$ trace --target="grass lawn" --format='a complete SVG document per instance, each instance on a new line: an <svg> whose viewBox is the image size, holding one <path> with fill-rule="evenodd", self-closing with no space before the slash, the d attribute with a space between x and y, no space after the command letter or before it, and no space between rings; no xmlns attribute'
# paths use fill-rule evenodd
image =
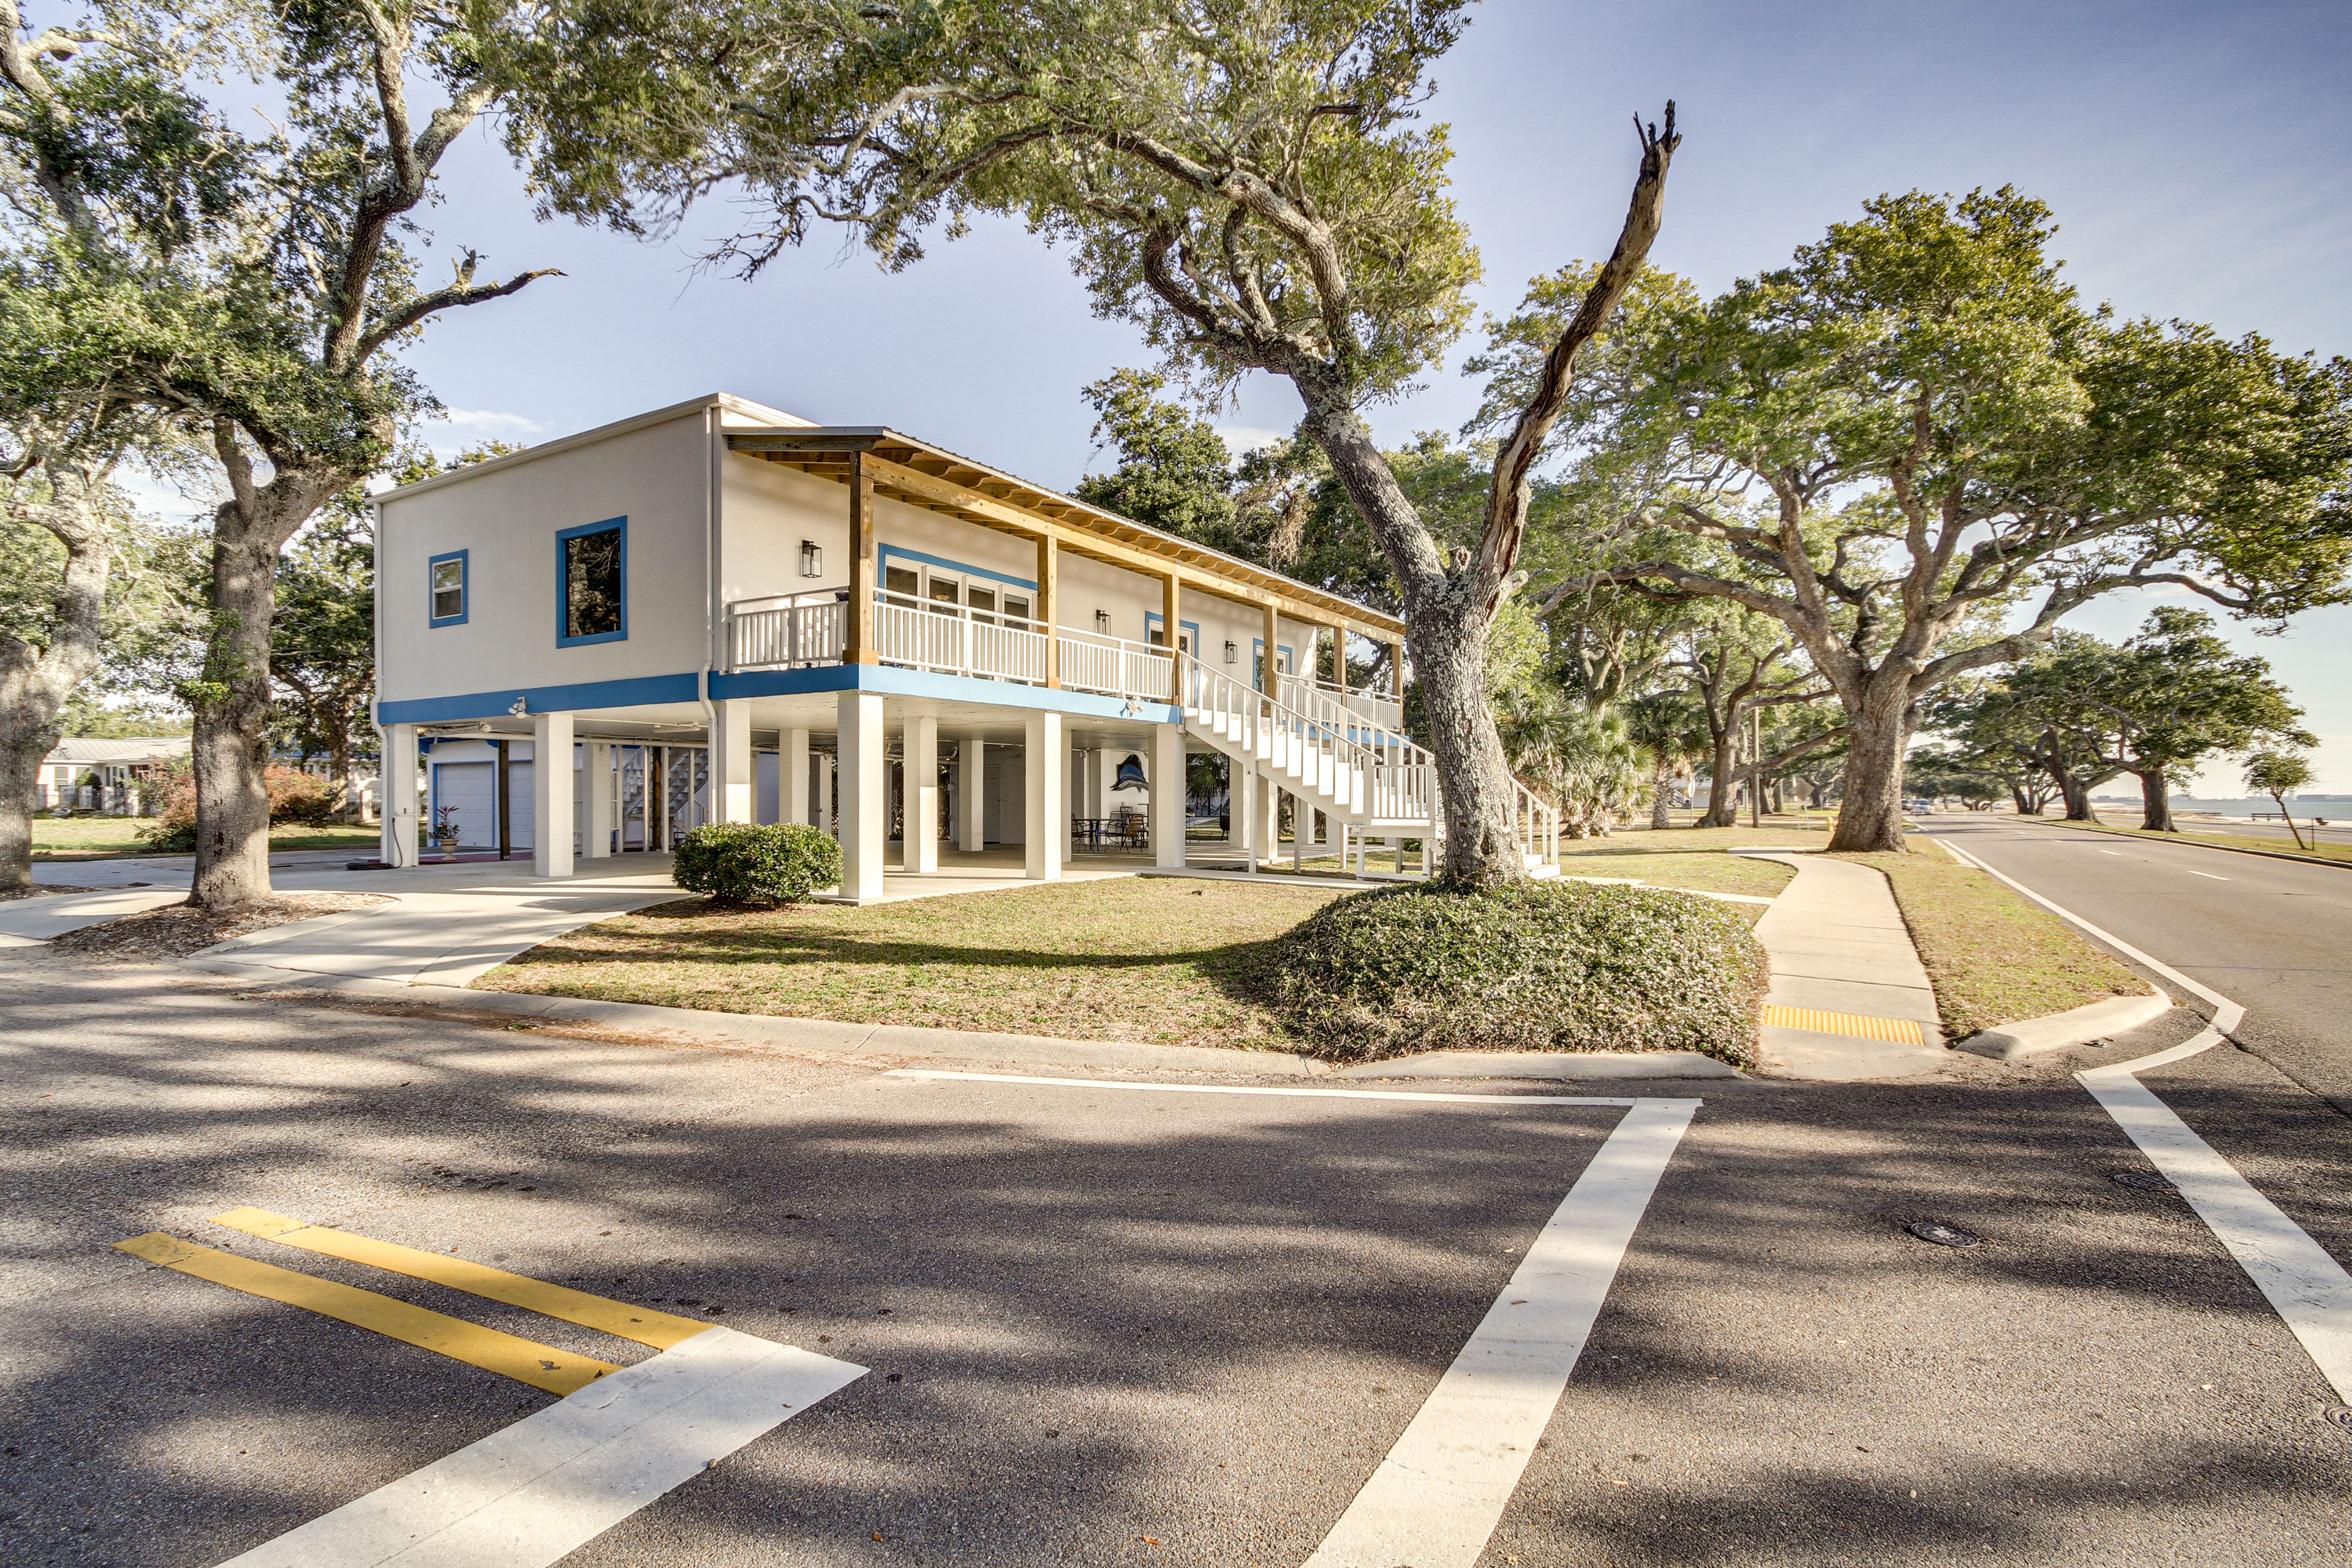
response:
<svg viewBox="0 0 2352 1568"><path fill-rule="evenodd" d="M96 816L64 818L36 817L32 824L33 857L36 860L78 860L158 854L136 838L137 832L149 824L149 819ZM342 829L287 826L273 832L269 842L273 851L329 848L377 848L382 839L374 828Z"/></svg>
<svg viewBox="0 0 2352 1568"><path fill-rule="evenodd" d="M1698 829L1690 827L1622 833L1612 837L1562 842L1561 870L1564 875L1641 879L1646 886L1773 897L1796 875L1792 868L1778 863L1723 853L1737 845L1820 848L1827 840L1824 831L1768 826L1761 828Z"/></svg>
<svg viewBox="0 0 2352 1568"><path fill-rule="evenodd" d="M1245 994L1259 947L1345 889L1125 877L856 907L817 905L763 911L713 910L699 900L680 900L600 922L537 948L475 982L481 988L831 1020L1183 1045L1286 1048L1274 1016Z"/></svg>
<svg viewBox="0 0 2352 1568"><path fill-rule="evenodd" d="M2144 994L2146 985L2124 965L2084 939L2063 922L1982 871L1962 865L1922 839L1912 853L1842 854L1837 858L1876 867L1886 874L1935 992L1941 1016L1954 1041L1986 1028L2057 1013L2112 996Z"/></svg>

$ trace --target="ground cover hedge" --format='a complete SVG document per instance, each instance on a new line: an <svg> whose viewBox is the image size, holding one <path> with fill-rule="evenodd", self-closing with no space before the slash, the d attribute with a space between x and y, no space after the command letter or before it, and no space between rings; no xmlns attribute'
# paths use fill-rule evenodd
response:
<svg viewBox="0 0 2352 1568"><path fill-rule="evenodd" d="M1477 893L1415 884L1335 900L1271 943L1265 961L1272 1002L1306 1048L1328 1059L1372 1059L1432 1049L1540 1050L1690 1050L1741 1066L1752 1065L1769 968L1765 954L1739 913L1714 900L1651 889L1547 880Z"/></svg>
<svg viewBox="0 0 2352 1568"><path fill-rule="evenodd" d="M844 870L839 845L831 836L807 825L710 824L696 828L680 838L674 847L673 878L678 886L730 905L793 904L840 882Z"/></svg>

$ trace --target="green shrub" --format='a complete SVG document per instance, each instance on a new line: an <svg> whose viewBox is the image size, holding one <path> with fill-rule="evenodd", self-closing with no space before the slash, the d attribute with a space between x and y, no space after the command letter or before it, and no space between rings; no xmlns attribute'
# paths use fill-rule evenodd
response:
<svg viewBox="0 0 2352 1568"><path fill-rule="evenodd" d="M136 832L144 847L155 852L185 853L194 850L197 832L196 790L192 762L185 758L175 760L162 784L148 794L154 821ZM325 826L332 822L339 795L331 782L296 769L273 764L265 767L264 781L269 802L269 819L272 825Z"/></svg>
<svg viewBox="0 0 2352 1568"><path fill-rule="evenodd" d="M1369 892L1335 900L1268 945L1270 999L1311 1052L1333 1059L1370 1059L1433 1049L1699 1051L1741 1067L1752 1063L1769 964L1744 920L1722 904L1686 895L1624 886L1542 880L1477 893L1424 884Z"/></svg>
<svg viewBox="0 0 2352 1568"><path fill-rule="evenodd" d="M840 847L830 836L808 825L710 824L693 830L676 842L673 876L679 887L731 904L792 903L806 900L813 892L837 885L843 877Z"/></svg>

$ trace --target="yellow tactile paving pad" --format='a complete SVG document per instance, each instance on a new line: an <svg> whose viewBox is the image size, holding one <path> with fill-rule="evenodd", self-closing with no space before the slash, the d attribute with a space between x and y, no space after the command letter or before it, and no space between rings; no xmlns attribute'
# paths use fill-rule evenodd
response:
<svg viewBox="0 0 2352 1568"><path fill-rule="evenodd" d="M1846 1014L1768 1004L1764 1010L1764 1025L1885 1042L1924 1046L1927 1043L1921 1025L1915 1020Z"/></svg>
<svg viewBox="0 0 2352 1568"><path fill-rule="evenodd" d="M243 1207L212 1216L213 1223L290 1246L436 1283L665 1350L711 1326L707 1322L618 1301L459 1258L347 1233L250 1207Z"/></svg>
<svg viewBox="0 0 2352 1568"><path fill-rule="evenodd" d="M158 1231L113 1243L120 1249L155 1264L268 1300L299 1307L507 1376L559 1395L568 1394L619 1367L610 1363L538 1343L374 1293L197 1246Z"/></svg>

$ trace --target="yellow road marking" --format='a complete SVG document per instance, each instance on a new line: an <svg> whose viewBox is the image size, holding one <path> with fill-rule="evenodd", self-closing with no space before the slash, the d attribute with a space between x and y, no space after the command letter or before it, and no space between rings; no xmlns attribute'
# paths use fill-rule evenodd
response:
<svg viewBox="0 0 2352 1568"><path fill-rule="evenodd" d="M264 1299L303 1308L525 1383L558 1395L572 1393L619 1367L432 1311L388 1297L194 1245L157 1231L114 1243L115 1247L152 1263Z"/></svg>
<svg viewBox="0 0 2352 1568"><path fill-rule="evenodd" d="M300 1221L252 1207L241 1207L212 1217L213 1223L288 1245L434 1282L665 1350L711 1326L706 1322L625 1303L448 1256L427 1252Z"/></svg>
<svg viewBox="0 0 2352 1568"><path fill-rule="evenodd" d="M1894 1043L1922 1045L1927 1043L1922 1026L1916 1020L1851 1015L1770 1004L1763 1010L1765 1025Z"/></svg>

